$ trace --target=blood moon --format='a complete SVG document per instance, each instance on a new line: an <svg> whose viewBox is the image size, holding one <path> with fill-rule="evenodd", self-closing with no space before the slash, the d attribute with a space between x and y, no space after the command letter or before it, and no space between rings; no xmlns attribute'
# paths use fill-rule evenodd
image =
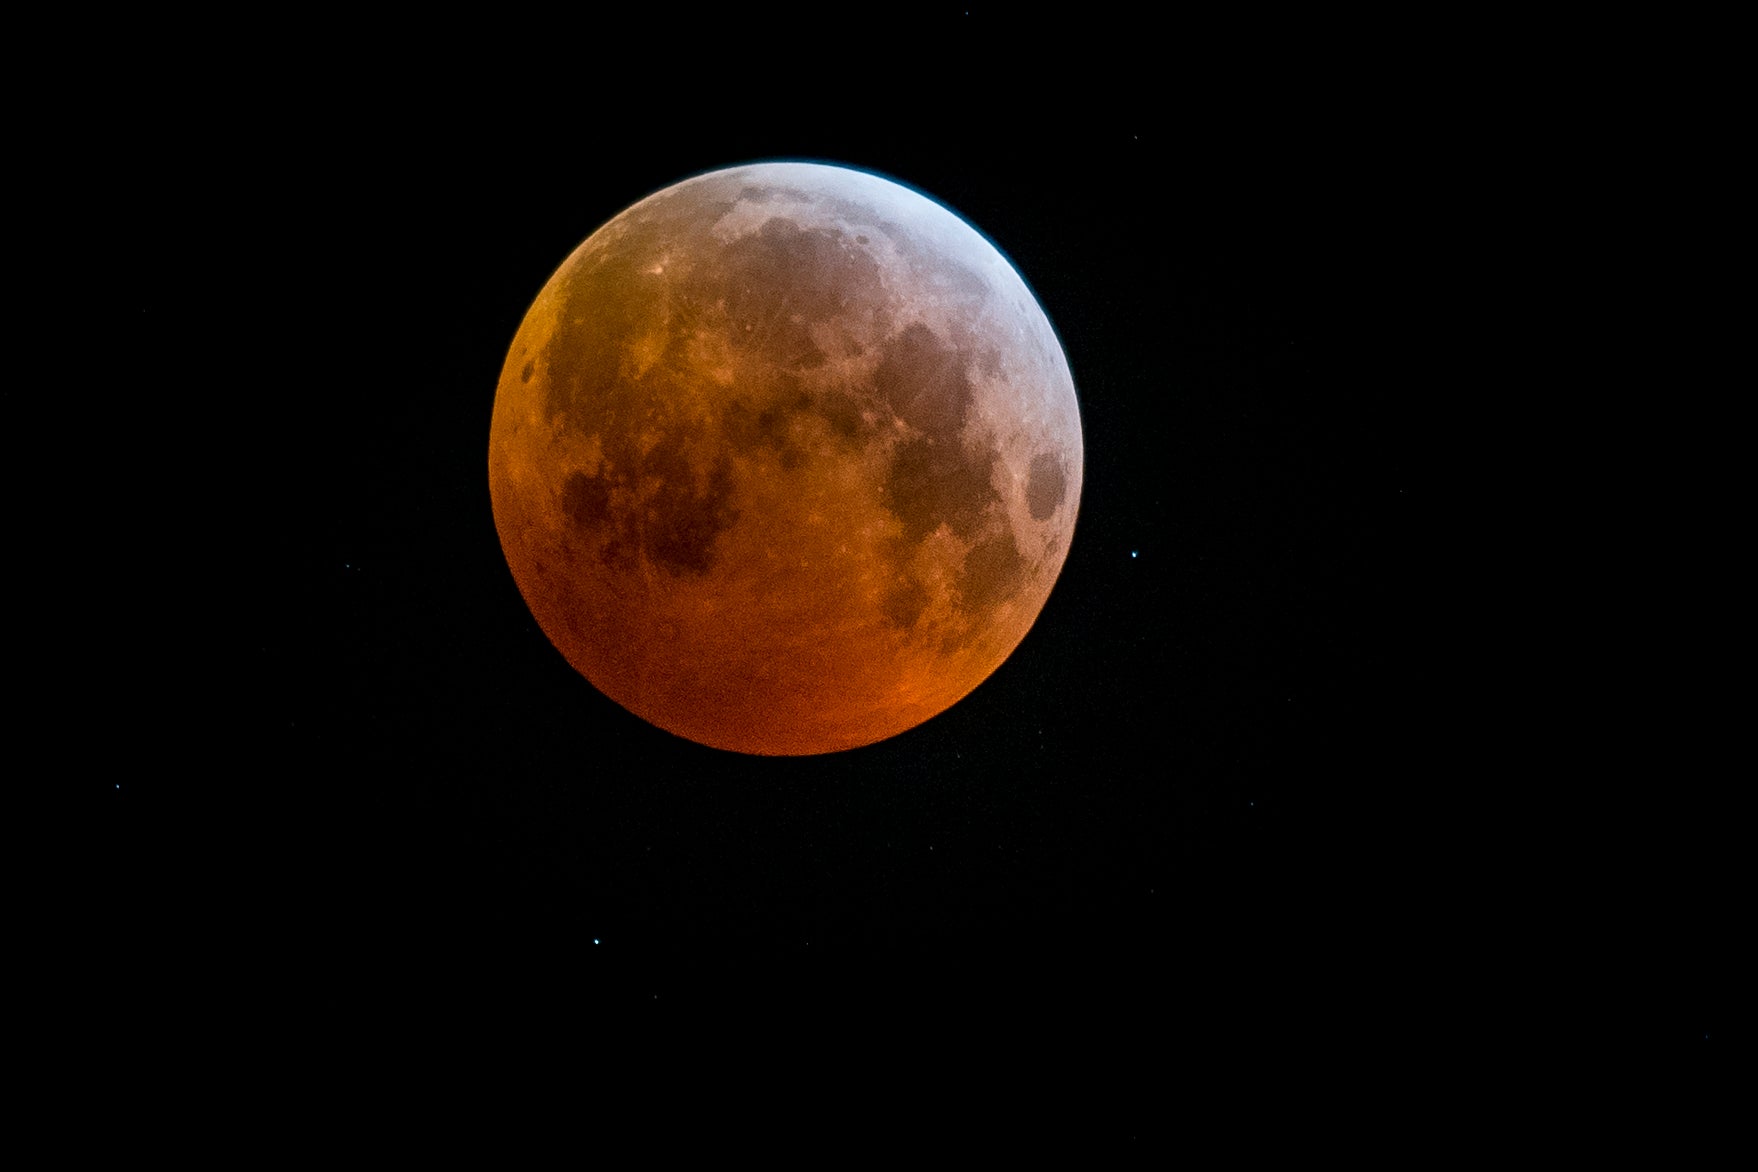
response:
<svg viewBox="0 0 1758 1172"><path fill-rule="evenodd" d="M514 579L546 636L605 695L652 724L699 743L750 754L799 755L843 750L897 735L948 708L988 677L1019 644L1043 607L1070 545L1082 481L1084 450L1073 380L1055 333L1023 279L981 234L937 202L875 174L827 165L771 162L702 174L646 197L591 234L548 281L521 324L499 380L490 429L489 478L495 523Z"/></svg>

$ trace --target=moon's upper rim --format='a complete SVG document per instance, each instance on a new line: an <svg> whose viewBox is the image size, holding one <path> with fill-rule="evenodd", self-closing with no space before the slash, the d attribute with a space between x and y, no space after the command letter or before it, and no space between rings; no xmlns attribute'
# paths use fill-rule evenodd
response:
<svg viewBox="0 0 1758 1172"><path fill-rule="evenodd" d="M1048 323L1066 363L1067 348L1054 320L1044 307L1043 300L1036 287L1008 251L969 217L950 204L915 184L879 169L850 163L812 158L776 157L756 159L693 172L674 181L649 190L607 220L608 224L651 199L687 185L740 171L770 169L791 169L810 172L833 172L866 177L915 196L950 216L994 251L1023 285ZM1078 411L1079 390L1076 382L1076 398ZM1073 383L1073 367L1069 365L1070 376Z"/></svg>

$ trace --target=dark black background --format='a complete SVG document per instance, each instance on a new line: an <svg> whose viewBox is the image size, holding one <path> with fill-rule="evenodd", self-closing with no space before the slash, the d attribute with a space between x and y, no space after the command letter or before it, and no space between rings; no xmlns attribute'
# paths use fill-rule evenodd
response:
<svg viewBox="0 0 1758 1172"><path fill-rule="evenodd" d="M1117 1136L1180 1143L1193 1081L1255 1112L1264 1081L1293 1065L1308 1101L1345 1094L1364 1114L1434 1093L1414 1072L1552 1080L1551 1056L1704 1053L1735 1033L1738 822L1708 734L1733 724L1726 695L1700 706L1683 668L1649 672L1622 633L1649 618L1655 646L1723 646L1725 632L1674 633L1701 575L1641 459L1562 486L1518 479L1514 456L1529 442L1548 468L1592 437L1578 396L1614 401L1618 372L1587 381L1572 364L1589 353L1613 365L1666 331L1563 325L1575 230L1607 274L1632 264L1609 240L1666 218L1645 209L1594 235L1592 212L1644 165L1595 91L1560 82L1549 119L1452 28L1138 26L1103 13L1032 16L920 7L835 18L735 12L710 29L669 13L581 27L252 27L211 53L212 28L136 30L187 43L103 77L107 102L56 136L70 166L20 180L88 202L62 316L107 324L58 354L82 424L121 435L117 466L71 527L94 560L53 566L100 641L75 697L98 717L58 743L94 777L101 813L57 858L42 908L69 882L84 897L67 951L106 1058L137 1058L143 1087L198 1038L237 1048L214 1072L299 1065L376 1084L396 1057L457 1057L483 1035L597 1078L605 1041L730 1022L770 1061L798 1039L901 1080L878 1100L968 1113L970 1072L1007 1067L1057 1101L1083 1088L1109 1099ZM1014 260L1062 337L1080 401L1087 459L1078 526L1059 584L1021 648L966 701L893 741L820 759L750 759L686 744L620 711L568 667L535 627L500 554L485 481L491 399L508 343L543 282L593 229L642 196L705 169L783 157L850 164L906 181L966 216ZM1581 521L1612 525L1606 585L1564 575ZM1586 129L1610 141L1611 181L1557 185ZM1593 607L1651 573L1677 574L1682 600L1635 599L1600 626ZM1598 485L1623 484L1664 541L1629 538ZM709 1050L700 1037L651 1050L679 1068ZM1533 442L1537 414L1561 402L1569 427ZM59 499L85 459L32 486ZM27 457L66 432L20 432Z"/></svg>
<svg viewBox="0 0 1758 1172"><path fill-rule="evenodd" d="M132 876L111 920L127 938L237 954L238 988L268 990L293 1015L420 1014L618 1024L699 1011L802 1021L996 1022L1160 1044L1191 1037L1272 1046L1302 1039L1419 1034L1441 1015L1428 940L1451 904L1424 858L1445 838L1429 800L1449 757L1420 735L1432 714L1419 535L1429 518L1416 409L1446 362L1412 341L1409 270L1433 250L1409 116L1333 77L1271 93L1225 77L1178 89L1157 49L1089 61L1080 90L1026 52L975 75L944 68L981 42L960 30L923 47L912 84L879 85L869 59L796 73L761 55L685 90L641 87L642 53L617 61L619 84L570 83L536 61L468 48L385 75L338 51L260 87L243 78L188 93L125 127L174 181L141 217L143 261L177 277L140 290L138 353L175 370L199 337L211 358L189 376L232 405L227 426L244 435L181 468L209 514L201 551L221 659L207 703L226 715L182 777L125 784L110 823L115 873ZM643 195L708 168L783 157L841 163L885 173L943 201L991 237L1032 285L1063 341L1080 400L1087 462L1078 525L1060 582L1026 642L979 690L937 719L885 743L817 759L752 759L687 744L624 713L570 669L535 626L500 553L485 482L489 416L501 362L525 310L554 269L594 228Z"/></svg>

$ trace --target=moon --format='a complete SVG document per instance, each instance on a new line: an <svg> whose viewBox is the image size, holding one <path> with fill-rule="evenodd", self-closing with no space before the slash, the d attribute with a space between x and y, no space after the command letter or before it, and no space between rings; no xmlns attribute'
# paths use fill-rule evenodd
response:
<svg viewBox="0 0 1758 1172"><path fill-rule="evenodd" d="M765 163L700 174L642 199L591 234L546 283L516 333L495 393L488 458L493 517L513 579L546 637L595 688L640 718L693 742L748 754L805 756L865 746L914 728L971 693L1017 648L1040 613L1069 551L1083 479L1082 429L1072 376L1054 329L1021 275L983 235L937 201L876 174L820 163Z"/></svg>

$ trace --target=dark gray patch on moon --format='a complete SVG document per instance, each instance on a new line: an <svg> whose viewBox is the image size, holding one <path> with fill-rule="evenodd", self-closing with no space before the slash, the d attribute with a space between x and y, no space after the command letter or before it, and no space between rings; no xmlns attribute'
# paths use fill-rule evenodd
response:
<svg viewBox="0 0 1758 1172"><path fill-rule="evenodd" d="M534 371L535 365L534 360L528 360L524 365L521 371L521 383L528 383Z"/></svg>
<svg viewBox="0 0 1758 1172"><path fill-rule="evenodd" d="M960 587L967 608L984 611L992 609L1017 594L1024 573L1025 564L1011 530L1004 526L972 549L965 559Z"/></svg>
<svg viewBox="0 0 1758 1172"><path fill-rule="evenodd" d="M672 430L641 461L640 478L645 483L658 482L646 499L638 528L644 549L654 563L681 573L704 574L711 567L713 541L737 519L737 511L729 504L733 489L732 460L722 452L714 461L706 477L699 477L689 438L682 430Z"/></svg>
<svg viewBox="0 0 1758 1172"><path fill-rule="evenodd" d="M918 542L945 523L959 536L968 538L981 525L987 507L1000 499L990 479L996 454L992 446L969 454L954 443L918 438L899 444L887 473L884 490L887 507L901 520L906 540Z"/></svg>
<svg viewBox="0 0 1758 1172"><path fill-rule="evenodd" d="M1026 496L1029 513L1034 520L1043 521L1048 520L1062 503L1066 490L1066 478L1060 461L1053 454L1041 453L1034 456L1029 467Z"/></svg>
<svg viewBox="0 0 1758 1172"><path fill-rule="evenodd" d="M561 490L561 506L564 514L576 526L590 531L600 529L609 518L611 486L605 478L575 472L566 479Z"/></svg>
<svg viewBox="0 0 1758 1172"><path fill-rule="evenodd" d="M965 425L973 395L963 355L955 348L942 342L929 327L919 322L910 325L884 344L883 353L874 374L874 389L880 400L908 425L928 435L956 435Z"/></svg>
<svg viewBox="0 0 1758 1172"><path fill-rule="evenodd" d="M865 424L859 405L848 395L839 391L832 390L821 393L818 403L818 410L834 434L846 440L853 440L863 429Z"/></svg>
<svg viewBox="0 0 1758 1172"><path fill-rule="evenodd" d="M743 453L766 449L776 453L783 468L791 471L806 463L807 454L796 438L799 417L813 413L816 408L812 395L802 390L798 377L784 370L778 374L775 386L768 395L757 395L758 401L768 400L769 405L759 408L743 400L736 400L728 406L722 418L721 428L728 444L736 451Z"/></svg>
<svg viewBox="0 0 1758 1172"><path fill-rule="evenodd" d="M601 474L572 473L562 484L560 503L564 515L586 537L586 547L600 549L600 559L614 567L626 570L636 552L644 553L654 564L679 574L704 575L712 566L713 542L739 516L730 503L733 489L732 463L724 453L713 460L706 475L698 473L692 435L674 428L642 458L623 444Z"/></svg>
<svg viewBox="0 0 1758 1172"><path fill-rule="evenodd" d="M581 550L596 550L599 559L611 568L626 569L630 565L629 546L625 538L628 526L619 523L613 518L612 503L616 486L609 477L574 472L565 480L561 490L560 502L563 513L582 535Z"/></svg>
<svg viewBox="0 0 1758 1172"><path fill-rule="evenodd" d="M779 366L807 370L824 364L826 356L813 340L810 326L831 321L876 302L883 295L878 267L870 256L847 246L840 231L822 228L803 229L792 219L777 217L766 221L758 230L728 244L719 260L723 268L712 279L724 292L729 334L734 345L752 349Z"/></svg>
<svg viewBox="0 0 1758 1172"><path fill-rule="evenodd" d="M895 627L907 630L914 627L929 604L930 599L926 589L912 579L896 587L887 595L882 605L882 611L887 621Z"/></svg>
<svg viewBox="0 0 1758 1172"><path fill-rule="evenodd" d="M879 403L918 433L896 446L883 489L888 507L901 519L906 540L919 541L944 523L961 537L969 538L981 524L987 510L1001 500L992 483L992 471L998 455L991 439L971 451L958 440L969 416L974 392L967 371L967 356L962 350L947 344L923 323L914 323L886 342L873 376L872 390Z"/></svg>

